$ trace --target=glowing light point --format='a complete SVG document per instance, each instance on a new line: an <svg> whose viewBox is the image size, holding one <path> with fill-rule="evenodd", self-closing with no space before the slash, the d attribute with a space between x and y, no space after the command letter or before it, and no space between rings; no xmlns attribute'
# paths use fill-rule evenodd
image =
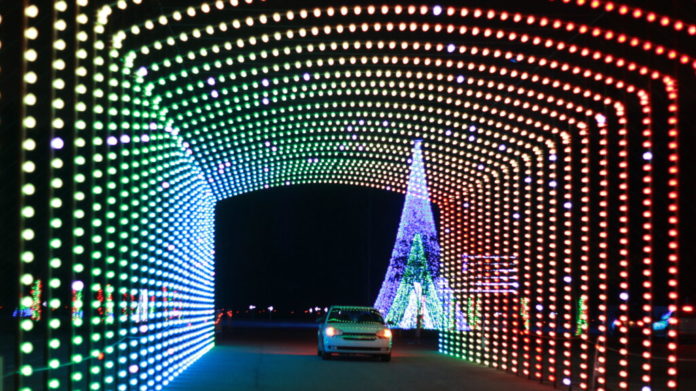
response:
<svg viewBox="0 0 696 391"><path fill-rule="evenodd" d="M461 75L458 75L456 79L456 82L460 84L464 82L466 80L465 76Z"/></svg>
<svg viewBox="0 0 696 391"><path fill-rule="evenodd" d="M442 14L442 10L443 10L441 6L439 5L435 5L432 10L433 14L433 15L438 16Z"/></svg>
<svg viewBox="0 0 696 391"><path fill-rule="evenodd" d="M84 284L82 281L78 280L72 282L72 289L76 291L79 291L84 289Z"/></svg>
<svg viewBox="0 0 696 391"><path fill-rule="evenodd" d="M644 153L643 154L642 156L644 160L649 161L653 159L653 155L652 152L649 151Z"/></svg>
<svg viewBox="0 0 696 391"><path fill-rule="evenodd" d="M51 140L51 148L55 150L59 150L63 148L64 147L64 143L63 139L59 137L56 137Z"/></svg>
<svg viewBox="0 0 696 391"><path fill-rule="evenodd" d="M450 43L450 44L447 45L447 52L449 53L453 53L456 49L456 45Z"/></svg>
<svg viewBox="0 0 696 391"><path fill-rule="evenodd" d="M599 113L595 115L595 119L598 125L600 126L604 126L606 123L607 118L603 114Z"/></svg>

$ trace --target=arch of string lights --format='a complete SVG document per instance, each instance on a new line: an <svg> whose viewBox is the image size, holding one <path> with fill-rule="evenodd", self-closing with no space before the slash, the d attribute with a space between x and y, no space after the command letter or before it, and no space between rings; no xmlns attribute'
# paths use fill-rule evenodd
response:
<svg viewBox="0 0 696 391"><path fill-rule="evenodd" d="M20 317L16 383L18 389L160 390L213 345L214 211L216 201L254 190L309 183L337 183L404 192L414 139L421 139L432 201L440 211L441 272L450 285L453 306L467 314L467 328L445 327L440 331L440 352L544 382L577 389L677 389L679 294L679 107L688 102L679 89L693 84L696 25L633 6L600 0L504 2L491 1L481 8L443 3L327 6L324 1L304 1L290 10L284 2L242 0L194 2L170 1L25 0L19 18L22 30L21 107L18 124L21 175L19 273L20 307L31 308L31 316ZM515 291L480 290L477 282L501 276L489 260L503 261L516 272ZM673 313L661 335L653 327L658 306Z"/></svg>

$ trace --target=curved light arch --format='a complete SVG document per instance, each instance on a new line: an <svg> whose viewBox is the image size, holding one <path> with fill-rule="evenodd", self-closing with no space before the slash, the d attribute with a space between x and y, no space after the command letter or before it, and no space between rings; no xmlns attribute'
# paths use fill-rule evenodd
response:
<svg viewBox="0 0 696 391"><path fill-rule="evenodd" d="M631 301L641 303L643 332L649 332L653 282L665 282L670 309L678 306L678 105L685 99L678 89L682 82L667 63L686 68L694 63L688 44L673 48L601 25L592 26L528 12L420 5L320 8L265 15L266 21L334 20L362 17L384 20L377 32L374 24L345 24L341 35L348 38L384 32L393 18L392 31L425 33L429 42L405 47L428 58L399 56L375 57L380 67L422 67L432 99L441 99L436 85L454 84L457 68L470 75L462 101L422 103L423 111L389 134L373 122L355 129L372 135L375 152L336 156L337 166L307 163L301 147L281 147L284 157L268 161L284 171L275 186L287 181L343 183L401 190L412 133L423 133L431 180L442 215L441 237L447 277L467 293L478 274L461 274L461 255L519 254L523 295L557 314L536 311L530 319L533 329L525 331L518 298L496 294L480 296L484 315L503 307L502 316L485 322L482 329L470 333L442 330L441 351L540 380L604 389L610 376L601 370L593 379L587 369L592 348L587 332L576 341L568 338L575 318L573 296L595 292L591 312L601 320L597 345L599 363L607 362L607 303L618 303L606 274L581 269L589 266L617 273L620 287L629 285L629 265L645 275L629 289ZM76 374L69 379L50 368L47 386L52 388L120 385L118 389L141 389L167 383L210 346L205 299L211 295L204 283L188 285L174 278L155 279L152 275L185 275L188 261L195 280L205 281L212 268L210 212L218 198L207 180L218 175L186 143L198 139L174 122L152 94L172 87L172 99L179 75L147 86L150 75L138 75L140 65L152 65L178 42L166 37L173 22L204 24L186 35L186 45L201 46L197 40L225 31L205 24L219 11L234 9L251 17L227 22L226 32L240 34L245 52L264 41L260 34L252 46L245 31L254 29L264 4L251 1L215 1L143 21L150 12L141 0L121 0L105 7L100 0L57 1L52 10L31 0L25 11L22 153L21 280L24 300L33 281L46 281L52 307L69 300L63 287L76 278L90 281L84 294L138 295L162 282L173 291L157 291L153 325L142 325L141 303L131 297L113 300L126 309L110 323L95 314L90 322L50 323L47 334L67 329L73 338L68 347L49 344L50 365L70 365ZM629 342L619 341L619 389L627 389L629 380L651 387L654 383L652 337L647 337L639 353L640 372L629 373ZM283 103L300 105L277 127L279 141L299 127L310 130L320 146L328 119L300 115L336 109L302 105L302 97ZM693 36L693 27L677 19L610 2L577 0L577 5L614 12ZM376 87L358 85L361 94L328 98L351 103L340 109L357 115L397 113L404 108L381 107L387 96L371 92ZM36 365L36 352L27 342L43 334L34 327L42 322L21 321L20 382L31 387L44 369ZM239 174L249 190L263 187L264 147L256 141L239 141L249 155ZM481 144L471 145L461 137L444 137L449 122L482 127ZM198 64L207 57L199 50L153 72L192 66L218 74L224 66ZM668 366L664 384L676 389L676 330L669 329ZM237 126L249 134L271 128L252 117ZM195 325L186 332L174 319L162 320L181 309ZM474 37L502 49L481 45L449 46L450 42ZM310 66L289 62L270 73L300 72ZM42 53L37 38L55 36L52 53ZM332 39L338 27L317 26L316 37ZM602 43L628 48L623 58L614 57ZM438 112L435 107L461 104L470 100L470 108ZM665 244L657 241L656 222L667 226ZM665 268L668 281L657 281L649 274L658 268ZM259 53L255 62L245 60L244 68L271 63ZM183 93L205 115L217 115L217 108L208 109ZM240 83L266 72L252 69L233 83ZM620 321L635 315L619 300ZM355 56L357 65L374 66L370 57ZM302 30L293 26L292 41L302 42ZM499 142L524 144L496 152ZM581 364L572 362L573 348L580 347ZM92 314L106 309L103 303L84 310ZM525 211L516 219L504 213L509 209ZM643 54L660 59L647 67ZM48 272L34 261L46 257ZM564 42L576 32L581 43ZM311 69L335 67L328 63L311 65ZM465 58L467 62L441 59L437 56ZM438 25L434 17L459 25ZM554 56L539 55L541 50L554 49ZM483 171L477 166L480 159L489 159ZM36 133L41 128L50 129L50 137ZM605 260L618 256L618 268ZM544 335L543 327L562 330ZM619 334L628 337L627 328L619 326ZM488 275L484 264L475 273ZM230 69L241 67L233 58ZM89 334L93 326L104 332ZM45 208L38 197L50 200Z"/></svg>
<svg viewBox="0 0 696 391"><path fill-rule="evenodd" d="M193 55L189 55L188 57L189 59L193 59L196 57Z"/></svg>
<svg viewBox="0 0 696 391"><path fill-rule="evenodd" d="M192 56L189 56L190 59Z"/></svg>

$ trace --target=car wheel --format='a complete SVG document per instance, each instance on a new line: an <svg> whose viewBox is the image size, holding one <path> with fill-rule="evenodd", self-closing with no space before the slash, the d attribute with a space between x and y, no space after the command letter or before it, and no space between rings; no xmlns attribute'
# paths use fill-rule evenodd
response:
<svg viewBox="0 0 696 391"><path fill-rule="evenodd" d="M385 362L389 362L391 359L391 354L389 353L390 354L383 355L379 358L381 358L381 361Z"/></svg>
<svg viewBox="0 0 696 391"><path fill-rule="evenodd" d="M324 352L321 353L321 358L324 360L330 360L331 356L330 353Z"/></svg>

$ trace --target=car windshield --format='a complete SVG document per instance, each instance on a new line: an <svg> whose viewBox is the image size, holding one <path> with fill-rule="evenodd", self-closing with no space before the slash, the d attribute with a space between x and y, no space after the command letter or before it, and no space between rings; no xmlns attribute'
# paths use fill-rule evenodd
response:
<svg viewBox="0 0 696 391"><path fill-rule="evenodd" d="M359 323L374 323L385 324L382 317L377 310L371 309L343 308L334 308L329 315L328 322Z"/></svg>

